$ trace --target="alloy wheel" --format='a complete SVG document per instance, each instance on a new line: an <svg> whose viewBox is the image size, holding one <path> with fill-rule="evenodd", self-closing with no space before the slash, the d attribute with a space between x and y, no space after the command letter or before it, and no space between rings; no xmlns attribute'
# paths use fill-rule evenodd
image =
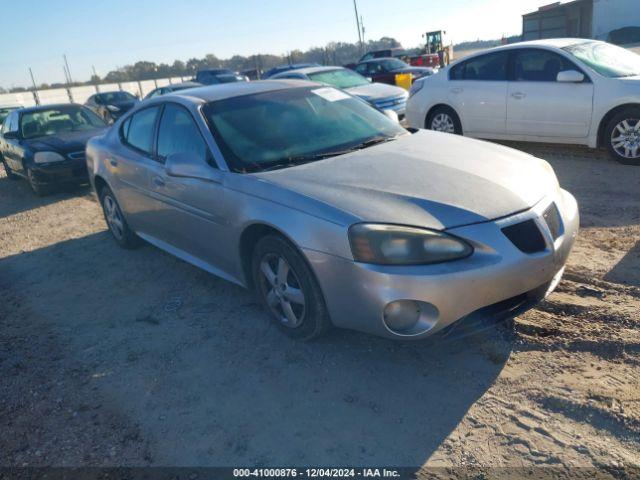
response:
<svg viewBox="0 0 640 480"><path fill-rule="evenodd" d="M119 208L116 202L111 195L108 194L103 197L103 205L107 222L112 233L118 240L122 240L124 237L124 226Z"/></svg>
<svg viewBox="0 0 640 480"><path fill-rule="evenodd" d="M450 115L446 113L439 113L434 116L431 122L431 130L448 133L455 133L455 127L454 122Z"/></svg>
<svg viewBox="0 0 640 480"><path fill-rule="evenodd" d="M611 145L615 152L622 157L629 159L635 159L640 158L640 119L625 119L616 125L611 134Z"/></svg>
<svg viewBox="0 0 640 480"><path fill-rule="evenodd" d="M282 325L295 329L303 323L306 312L305 296L302 290L301 284L295 272L284 257L278 254L266 254L260 262L261 282L262 292L270 309Z"/></svg>

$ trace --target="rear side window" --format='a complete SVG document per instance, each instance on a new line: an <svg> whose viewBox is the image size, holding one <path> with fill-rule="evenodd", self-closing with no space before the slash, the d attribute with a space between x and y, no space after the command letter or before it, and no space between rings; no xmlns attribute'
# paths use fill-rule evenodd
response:
<svg viewBox="0 0 640 480"><path fill-rule="evenodd" d="M567 59L553 52L541 49L524 49L516 51L514 63L514 77L515 81L543 82L556 82L558 73L567 70L576 70L580 71L580 69Z"/></svg>
<svg viewBox="0 0 640 480"><path fill-rule="evenodd" d="M158 134L157 154L163 160L171 154L180 153L194 153L204 160L207 160L207 146L201 134L190 113L185 109L177 105L171 104L167 104L161 118Z"/></svg>
<svg viewBox="0 0 640 480"><path fill-rule="evenodd" d="M159 111L159 107L152 107L140 111L133 115L123 123L122 132L122 136L125 143L132 147L145 153L151 154L153 151L153 139L156 120Z"/></svg>
<svg viewBox="0 0 640 480"><path fill-rule="evenodd" d="M507 81L508 52L504 52L497 52L476 57L453 67L450 72L450 80L456 80L489 81Z"/></svg>

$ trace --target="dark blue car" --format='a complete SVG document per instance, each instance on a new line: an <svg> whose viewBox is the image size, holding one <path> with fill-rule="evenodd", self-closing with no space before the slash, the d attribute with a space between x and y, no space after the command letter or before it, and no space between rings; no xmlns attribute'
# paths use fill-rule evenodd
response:
<svg viewBox="0 0 640 480"><path fill-rule="evenodd" d="M9 179L26 178L34 193L39 196L49 193L55 185L66 183L84 183L88 181L85 157L85 145L91 137L102 134L107 128L105 122L88 108L75 104L62 104L33 107L14 110L8 115L2 126L0 137L0 158Z"/></svg>

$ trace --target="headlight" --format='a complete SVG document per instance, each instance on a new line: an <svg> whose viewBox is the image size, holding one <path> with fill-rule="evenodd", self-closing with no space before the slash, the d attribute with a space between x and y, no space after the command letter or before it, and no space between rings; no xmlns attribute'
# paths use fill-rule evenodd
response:
<svg viewBox="0 0 640 480"><path fill-rule="evenodd" d="M119 112L120 110L120 108L114 105L107 105L107 109L112 112Z"/></svg>
<svg viewBox="0 0 640 480"><path fill-rule="evenodd" d="M411 86L409 92L409 97L411 97L421 90L423 88L424 84L424 80L419 79L415 81L414 81Z"/></svg>
<svg viewBox="0 0 640 480"><path fill-rule="evenodd" d="M55 152L47 151L42 152L36 152L34 156L34 162L38 164L43 164L64 161L65 159L63 156Z"/></svg>
<svg viewBox="0 0 640 480"><path fill-rule="evenodd" d="M461 239L442 232L418 228L397 225L375 224L355 224L349 230L349 239L354 259L359 262L388 265L414 265L439 263L469 257L473 252L473 247Z"/></svg>

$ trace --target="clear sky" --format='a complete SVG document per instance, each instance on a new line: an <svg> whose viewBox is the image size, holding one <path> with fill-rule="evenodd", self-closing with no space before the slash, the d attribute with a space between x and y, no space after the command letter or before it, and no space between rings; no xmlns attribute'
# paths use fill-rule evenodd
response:
<svg viewBox="0 0 640 480"><path fill-rule="evenodd" d="M330 41L357 41L352 0L0 0L3 44L0 48L0 87L25 86L29 84L28 67L32 67L37 83L63 82L62 54L67 54L73 80L86 80L90 78L92 64L102 76L116 67L142 60L168 63L212 53L219 58L228 58L234 54L249 55L256 53L282 54L290 50L326 45ZM521 15L552 0L358 0L359 10L364 19L366 38L395 37L407 48L421 44L421 34L430 30L445 29L454 43L467 40L490 39L521 33Z"/></svg>

